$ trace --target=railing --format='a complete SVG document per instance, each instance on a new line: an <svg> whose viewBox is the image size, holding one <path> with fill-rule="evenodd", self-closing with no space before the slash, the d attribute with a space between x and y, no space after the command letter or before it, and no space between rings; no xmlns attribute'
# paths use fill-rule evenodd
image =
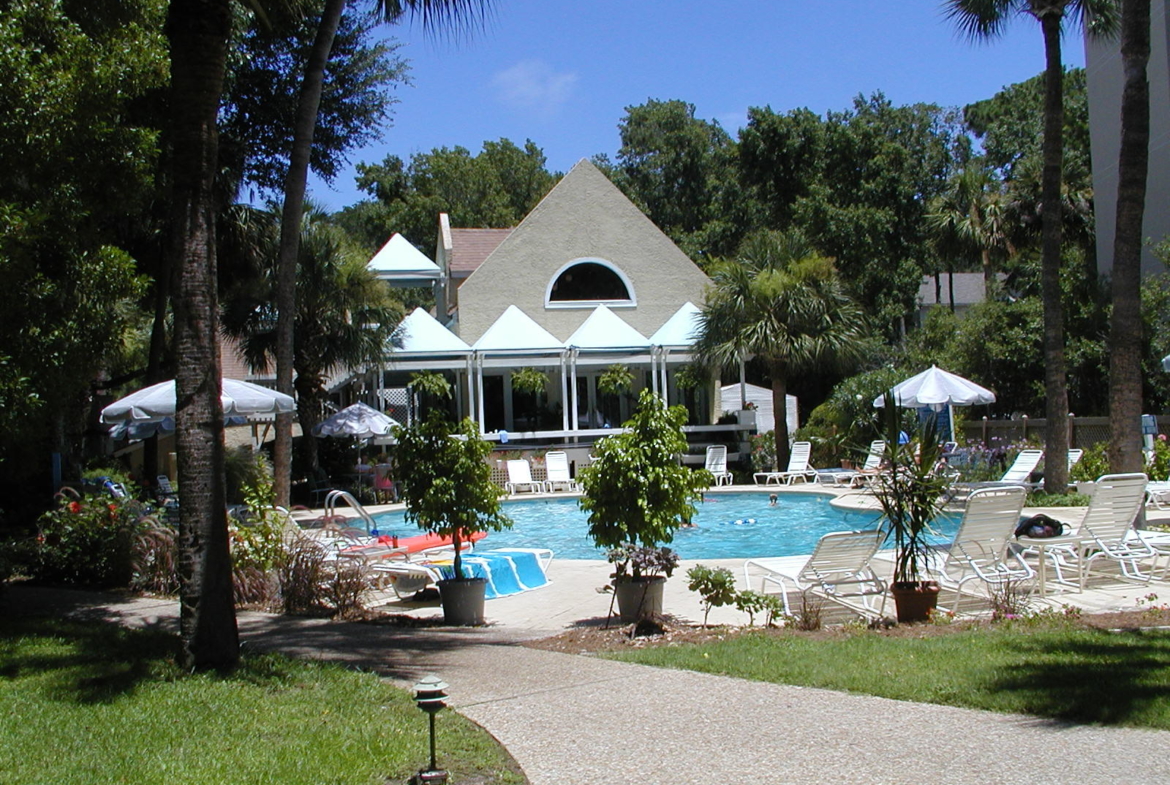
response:
<svg viewBox="0 0 1170 785"><path fill-rule="evenodd" d="M352 494L344 490L331 490L326 497L324 505L326 518L334 518L336 502L342 501L349 505L365 523L367 534L376 529L378 525L365 509Z"/></svg>
<svg viewBox="0 0 1170 785"><path fill-rule="evenodd" d="M983 419L965 421L962 429L966 442L981 441L988 446L995 443L1005 444L1028 441L1043 442L1047 426L1047 418L1029 418L1025 416L1017 419L1003 420ZM1069 420L1070 437L1069 442L1070 447L1084 448L1109 440L1111 433L1108 417L1079 417L1070 415ZM1167 432L1170 428L1170 416L1158 415L1157 420L1160 432Z"/></svg>

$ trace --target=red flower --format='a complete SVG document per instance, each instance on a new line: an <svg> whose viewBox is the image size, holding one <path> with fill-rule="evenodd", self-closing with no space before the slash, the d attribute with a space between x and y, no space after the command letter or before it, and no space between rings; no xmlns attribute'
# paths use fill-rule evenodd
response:
<svg viewBox="0 0 1170 785"><path fill-rule="evenodd" d="M82 509L81 503L77 501L72 501L74 502L70 502L69 507L70 511L75 514L79 514Z"/></svg>
<svg viewBox="0 0 1170 785"><path fill-rule="evenodd" d="M117 512L118 508L116 504L110 502L107 506L110 512L115 513L113 512Z"/></svg>

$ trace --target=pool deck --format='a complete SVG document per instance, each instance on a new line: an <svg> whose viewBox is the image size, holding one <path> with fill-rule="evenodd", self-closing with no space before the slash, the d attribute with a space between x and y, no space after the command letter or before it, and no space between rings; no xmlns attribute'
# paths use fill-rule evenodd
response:
<svg viewBox="0 0 1170 785"><path fill-rule="evenodd" d="M513 640L546 637L578 625L603 624L610 611L611 594L597 591L608 584L611 567L606 561L554 559L548 573L550 583L540 589L487 602L488 623L502 636ZM1111 581L1093 583L1083 593L1051 582L1049 597L1031 597L1032 609L1074 607L1089 613L1138 609L1138 602L1152 593L1160 594L1162 601L1170 600L1170 584L1158 582L1146 584ZM714 567L726 567L735 574L738 589L760 588L746 584L743 558L683 560L664 592L664 612L684 623L700 623L704 618L699 596L686 588L686 570L699 563ZM712 494L735 492L826 494L835 497L834 506L857 510L873 510L873 496L830 485L808 483L791 486L732 485L708 491ZM406 613L419 617L440 617L442 612L436 599L420 602L399 600L391 591L373 593L366 599L371 606L392 613ZM747 625L748 616L732 607L711 609L709 624ZM1062 520L1074 520L1080 508L1024 508L1027 515L1044 512ZM873 565L887 580L892 572L892 551L881 551ZM825 607L828 621L844 621L853 615L835 606ZM571 498L580 494L519 494L509 499ZM1146 510L1149 522L1170 523L1170 511ZM807 554L782 558L779 563L798 568L807 560ZM963 611L986 609L986 602L964 600ZM373 514L402 508L402 504L366 507ZM322 511L297 512L296 517L303 522L319 517ZM950 606L945 591L939 602Z"/></svg>
<svg viewBox="0 0 1170 785"><path fill-rule="evenodd" d="M488 626L474 629L397 627L240 612L240 635L248 648L345 663L380 675L405 688L430 672L448 681L451 706L492 733L514 756L533 785L606 785L634 781L651 785L698 785L795 783L835 785L940 782L956 785L994 785L1024 782L1166 784L1170 732L1073 725L1028 716L999 714L642 666L517 646L518 641L548 636L575 625L601 623L610 599L595 590L607 581L609 565L603 562L555 560L549 569L552 584L538 590L487 602ZM117 597L59 590L13 587L0 601L0 615L45 611L115 619L128 625L177 627L177 602L163 599ZM1170 584L1069 593L1045 602L1096 609L1136 607L1136 598L1157 590L1170 597ZM684 620L701 620L698 600L678 573L666 585L666 610ZM438 614L437 606L385 601L385 608L419 615ZM732 609L714 609L711 623L744 624L747 618ZM714 562L731 568L742 581L742 559Z"/></svg>

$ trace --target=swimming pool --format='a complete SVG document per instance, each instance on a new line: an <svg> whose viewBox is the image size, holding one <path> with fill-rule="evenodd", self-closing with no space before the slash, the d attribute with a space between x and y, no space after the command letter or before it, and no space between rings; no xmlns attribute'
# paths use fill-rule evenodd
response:
<svg viewBox="0 0 1170 785"><path fill-rule="evenodd" d="M679 529L672 545L683 559L748 558L810 554L820 536L831 531L868 528L877 524L878 515L871 512L847 512L829 506L830 496L822 494L781 494L778 506L769 506L768 493L711 493L698 507L694 528ZM512 530L490 533L480 547L503 548L551 548L560 559L605 560L604 550L596 549L587 534L586 514L578 508L576 498L510 501L505 504L505 511L514 523ZM381 534L415 535L418 529L406 523L402 511L376 515ZM954 535L955 521L947 519L940 522L940 535Z"/></svg>

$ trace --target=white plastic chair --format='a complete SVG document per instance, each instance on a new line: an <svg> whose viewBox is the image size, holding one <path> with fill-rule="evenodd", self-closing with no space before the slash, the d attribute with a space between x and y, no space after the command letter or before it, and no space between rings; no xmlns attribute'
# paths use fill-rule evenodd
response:
<svg viewBox="0 0 1170 785"><path fill-rule="evenodd" d="M710 445L706 448L705 469L713 475L716 486L729 485L733 483L733 475L727 471L727 449L725 445Z"/></svg>
<svg viewBox="0 0 1170 785"><path fill-rule="evenodd" d="M545 462L547 475L546 486L549 492L556 491L560 485L566 491L579 491L578 483L571 477L567 454L562 451L554 451L545 454Z"/></svg>
<svg viewBox="0 0 1170 785"><path fill-rule="evenodd" d="M946 549L942 565L931 573L942 585L955 589L955 601L951 611L957 612L963 596L962 588L971 580L981 580L990 588L1002 587L1010 583L1025 583L1036 577L1033 569L1018 554L1008 552L1009 542L1019 524L1027 493L1024 486L976 489L967 499L964 514L954 540Z"/></svg>
<svg viewBox="0 0 1170 785"><path fill-rule="evenodd" d="M817 472L810 467L809 462L811 451L811 442L801 441L792 444L788 466L785 471L769 472L758 472L752 475L756 484L791 484L797 480L805 481L816 480Z"/></svg>
<svg viewBox="0 0 1170 785"><path fill-rule="evenodd" d="M524 490L528 490L537 493L544 492L545 486L543 482L533 480L531 473L531 467L528 461L524 459L515 459L506 461L506 468L508 479L505 485L505 490L512 495Z"/></svg>
<svg viewBox="0 0 1170 785"><path fill-rule="evenodd" d="M878 619L884 611L887 583L872 570L870 561L884 540L884 533L879 530L830 532L821 537L812 554L804 564L794 569L791 559L777 558L747 560L744 565L745 580L750 587L754 578L759 578L759 591L766 594L770 585L779 588L785 615L791 615L791 608L787 595L790 587L796 591L819 590L819 594L864 616ZM874 600L877 596L882 599L875 607ZM860 605L852 603L854 599L860 600Z"/></svg>

